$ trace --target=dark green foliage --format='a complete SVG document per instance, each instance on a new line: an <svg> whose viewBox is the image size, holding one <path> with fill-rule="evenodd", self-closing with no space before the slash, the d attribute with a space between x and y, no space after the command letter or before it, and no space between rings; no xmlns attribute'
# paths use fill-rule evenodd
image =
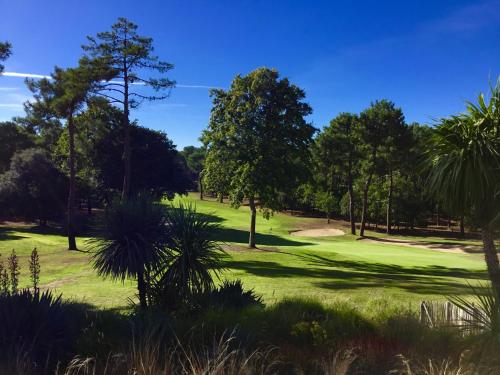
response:
<svg viewBox="0 0 500 375"><path fill-rule="evenodd" d="M242 309L253 306L258 306L263 307L264 305L261 297L255 293L253 289L248 290L244 290L242 280L236 280L232 281L224 280L222 284L217 288L208 291L195 298L202 308L231 309Z"/></svg>
<svg viewBox="0 0 500 375"><path fill-rule="evenodd" d="M12 45L8 42L0 42L0 61L1 62L5 61L8 57L9 58L12 52ZM3 65L0 63L0 74L4 71L4 65Z"/></svg>
<svg viewBox="0 0 500 375"><path fill-rule="evenodd" d="M84 58L81 63L92 68L105 69L107 77L95 88L95 93L123 106L122 128L123 132L123 158L124 168L122 192L122 198L127 199L130 193L132 172L131 168L132 152L129 113L130 109L137 108L143 100L154 101L166 99L169 95L171 88L175 87L175 82L165 77L165 74L173 68L172 64L160 60L157 56L153 55L153 42L152 38L137 35L137 25L124 18L118 18L117 22L111 26L111 31L98 33L96 37L88 37L89 44L82 47L90 55ZM147 78L142 75L147 70L164 75L159 78L152 77ZM141 90L134 90L134 83L140 83ZM151 88L154 93L144 93L144 88Z"/></svg>
<svg viewBox="0 0 500 375"><path fill-rule="evenodd" d="M73 329L71 322L75 318L66 304L62 302L61 296L56 297L49 291L41 293L24 290L16 294L6 295L0 295L0 349L0 368L3 363L9 363L21 358L29 365L33 365L41 374L47 367L52 368L56 362L64 358L66 354L71 352L77 331Z"/></svg>
<svg viewBox="0 0 500 375"><path fill-rule="evenodd" d="M35 144L33 135L29 134L27 130L14 122L0 122L0 143L3 147L0 147L0 173L3 173L8 170L10 165L12 156L17 152L34 147Z"/></svg>
<svg viewBox="0 0 500 375"><path fill-rule="evenodd" d="M30 257L29 264L30 277L34 291L36 292L40 289L38 288L40 277L40 270L41 268L38 253L36 248L34 248L32 252Z"/></svg>
<svg viewBox="0 0 500 375"><path fill-rule="evenodd" d="M211 221L206 217L197 213L191 205L185 206L181 204L177 207L170 207L166 212L166 224L168 241L167 245L169 254L168 263L161 263L153 282L153 297L157 305L163 305L174 302L189 302L194 295L211 290L214 286L214 278L218 279L220 270L221 258L223 254L221 247L214 237L214 233L219 225ZM164 301L165 295L174 300L170 301Z"/></svg>
<svg viewBox="0 0 500 375"><path fill-rule="evenodd" d="M10 286L11 294L13 295L17 294L18 290L19 282L19 276L20 272L19 269L20 267L18 258L15 252L15 250L12 250L11 254L8 259L8 263Z"/></svg>
<svg viewBox="0 0 500 375"><path fill-rule="evenodd" d="M66 180L63 174L58 170L45 151L38 149L28 149L15 154L12 158L10 170L0 176L0 202L5 214L9 214L31 220L38 219L43 225L50 219L56 219L61 217L64 211L66 188Z"/></svg>
<svg viewBox="0 0 500 375"><path fill-rule="evenodd" d="M169 254L167 247L168 238L165 223L165 215L163 206L152 201L148 195L140 195L134 199L120 202L116 201L105 211L102 227L102 236L88 241L93 251L93 265L99 275L110 276L115 279L124 280L128 277L137 279L140 302L142 307L146 307L146 283L151 271L160 265Z"/></svg>
<svg viewBox="0 0 500 375"><path fill-rule="evenodd" d="M257 206L262 209L267 218L272 211L284 208L287 196L295 191L304 181L308 171L303 168L303 162L309 160L309 147L316 129L304 119L313 111L305 101L305 92L285 78L281 78L276 70L260 68L245 76L236 76L228 91L220 90L212 90L213 105L209 126L201 138L207 150L203 173L203 182L207 189L220 194L228 193L232 203L236 207L242 204L244 199L248 199L252 215L250 230L249 247L255 247L255 215Z"/></svg>
<svg viewBox="0 0 500 375"><path fill-rule="evenodd" d="M10 293L9 282L9 278L7 269L4 264L0 259L0 296L5 296L9 294Z"/></svg>

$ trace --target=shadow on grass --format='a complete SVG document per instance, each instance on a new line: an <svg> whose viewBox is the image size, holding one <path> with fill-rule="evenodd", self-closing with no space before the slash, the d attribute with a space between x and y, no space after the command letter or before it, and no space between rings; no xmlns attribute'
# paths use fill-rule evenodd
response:
<svg viewBox="0 0 500 375"><path fill-rule="evenodd" d="M445 294L470 294L470 288L457 280L452 279L474 279L487 280L486 272L459 268L451 268L434 265L426 267L406 267L396 265L355 261L330 259L313 254L299 255L283 253L290 256L297 257L307 262L308 267L296 267L275 262L265 261L242 261L226 260L224 266L229 269L237 269L257 276L273 278L277 277L284 278L301 278L312 279L312 284L321 288L333 290L344 290L377 287L387 287L403 289L411 293L444 295Z"/></svg>
<svg viewBox="0 0 500 375"><path fill-rule="evenodd" d="M263 234L256 232L256 240L257 248L259 245L264 246L302 246L311 245L313 243L296 241L292 240L276 235L267 234ZM219 227L214 234L214 239L218 241L225 242L231 242L238 243L247 244L249 239L249 232L244 230L240 230L231 228Z"/></svg>
<svg viewBox="0 0 500 375"><path fill-rule="evenodd" d="M437 240L428 240L424 241L418 240L410 240L395 238L381 238L369 236L364 237L356 239L359 240L367 239L371 241L378 242L385 244L389 243L395 245L408 246L408 245L416 247L439 250L457 250L462 251L466 253L470 253L475 254L484 252L482 246L466 244L462 242L455 241L441 242Z"/></svg>

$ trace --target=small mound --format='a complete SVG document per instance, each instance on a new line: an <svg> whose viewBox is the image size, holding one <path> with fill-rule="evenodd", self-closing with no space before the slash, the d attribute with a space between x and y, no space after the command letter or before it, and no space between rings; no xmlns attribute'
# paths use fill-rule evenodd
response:
<svg viewBox="0 0 500 375"><path fill-rule="evenodd" d="M320 237L337 236L341 236L345 234L345 232L339 229L327 228L321 228L317 229L314 229L302 230L289 233L293 236L304 237Z"/></svg>

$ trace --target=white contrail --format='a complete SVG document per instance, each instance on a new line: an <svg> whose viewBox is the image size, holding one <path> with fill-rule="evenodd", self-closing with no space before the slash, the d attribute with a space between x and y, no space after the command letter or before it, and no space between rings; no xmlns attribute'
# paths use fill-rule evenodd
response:
<svg viewBox="0 0 500 375"><path fill-rule="evenodd" d="M30 78L36 78L41 79L45 78L48 79L52 79L52 76L37 74L29 73L9 72L5 72L0 74L7 77ZM174 87L181 88L204 89L218 89L222 87L203 85L193 85L179 84ZM141 82L137 82L133 85L145 85ZM117 81L109 81L112 83L121 83L123 82Z"/></svg>

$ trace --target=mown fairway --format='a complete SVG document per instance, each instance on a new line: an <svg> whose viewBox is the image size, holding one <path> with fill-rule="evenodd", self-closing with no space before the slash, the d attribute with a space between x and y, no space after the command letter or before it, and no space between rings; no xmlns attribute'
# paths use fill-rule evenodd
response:
<svg viewBox="0 0 500 375"><path fill-rule="evenodd" d="M410 303L416 304L423 299L439 299L454 293L468 294L468 283L475 283L486 278L481 254L459 254L366 241L350 235L335 237L309 238L289 236L290 231L327 224L325 220L301 218L278 214L267 221L259 214L257 222L257 243L260 249L250 251L245 248L248 237L249 212L246 206L236 210L227 205L209 201L199 201L192 195L182 200L196 205L198 211L210 216L221 224L221 230L216 234L218 239L224 242L227 253L224 264L226 278L241 278L247 288L254 288L268 304L287 296L315 297L326 303L335 299L347 299L355 303L379 304ZM22 286L28 285L28 256L35 246L39 251L42 267L41 286L55 289L66 297L81 300L104 307L126 307L130 299L135 299L135 284L131 282L122 283L98 277L89 264L90 255L83 252L70 252L66 250L66 238L58 233L42 232L30 227L4 224L0 228L0 258L5 262L13 248L21 258ZM411 238L416 241L437 242L438 238L426 239ZM86 249L84 239L80 238L78 242L80 249Z"/></svg>

